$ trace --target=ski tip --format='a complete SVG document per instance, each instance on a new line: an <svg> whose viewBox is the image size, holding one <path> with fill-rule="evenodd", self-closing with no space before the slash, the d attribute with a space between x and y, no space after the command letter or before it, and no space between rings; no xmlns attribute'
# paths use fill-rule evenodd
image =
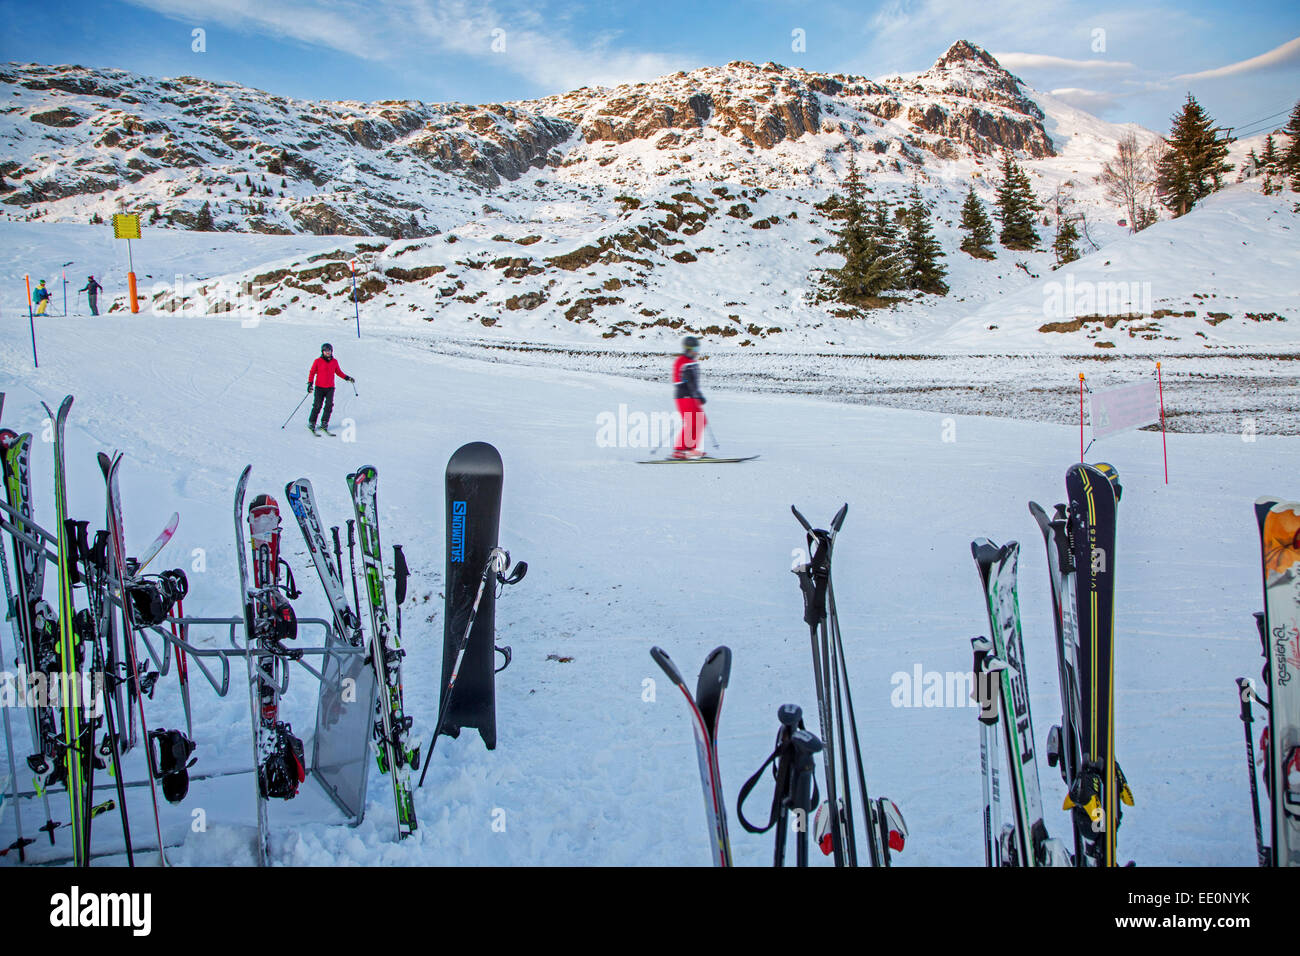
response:
<svg viewBox="0 0 1300 956"><path fill-rule="evenodd" d="M791 506L791 511L803 528L808 532L812 531L811 525L793 503Z"/></svg>
<svg viewBox="0 0 1300 956"><path fill-rule="evenodd" d="M679 670L666 652L658 646L653 646L650 650L650 655L675 685L684 687L684 681Z"/></svg>
<svg viewBox="0 0 1300 956"><path fill-rule="evenodd" d="M732 650L726 645L713 649L706 658L702 671L716 670L720 685L724 688L728 686L732 661Z"/></svg>
<svg viewBox="0 0 1300 956"><path fill-rule="evenodd" d="M831 526L832 532L838 532L844 522L849 505L846 501L837 512L832 521Z"/></svg>

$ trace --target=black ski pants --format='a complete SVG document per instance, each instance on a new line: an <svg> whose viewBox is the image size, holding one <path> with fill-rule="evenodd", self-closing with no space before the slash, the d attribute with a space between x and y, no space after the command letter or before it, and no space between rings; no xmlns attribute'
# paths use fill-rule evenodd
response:
<svg viewBox="0 0 1300 956"><path fill-rule="evenodd" d="M314 428L317 424L318 416L320 416L320 427L327 427L332 413L335 388L331 387L326 388L316 387L314 391L314 397L309 418L310 425Z"/></svg>

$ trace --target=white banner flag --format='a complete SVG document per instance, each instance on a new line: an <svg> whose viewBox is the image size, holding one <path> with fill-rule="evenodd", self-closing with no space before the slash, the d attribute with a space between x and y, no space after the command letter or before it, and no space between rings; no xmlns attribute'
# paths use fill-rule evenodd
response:
<svg viewBox="0 0 1300 956"><path fill-rule="evenodd" d="M1160 399L1156 382L1148 381L1091 393L1091 421L1094 438L1100 438L1108 435L1158 422L1160 418Z"/></svg>

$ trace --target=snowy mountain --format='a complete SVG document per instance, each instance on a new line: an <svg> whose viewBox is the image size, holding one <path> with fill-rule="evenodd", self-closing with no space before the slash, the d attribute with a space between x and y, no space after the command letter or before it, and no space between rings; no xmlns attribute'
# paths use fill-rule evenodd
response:
<svg viewBox="0 0 1300 956"><path fill-rule="evenodd" d="M932 350L973 345L1033 350L1184 350L1249 339L1255 314L1292 318L1290 238L1295 216L1286 202L1241 196L1242 217L1163 224L1166 256L1136 255L1139 296L1116 309L1047 288L1070 277L1109 282L1111 265L1156 241L1132 237L1094 179L1122 135L1157 138L1141 127L1108 123L1026 86L981 48L959 40L925 72L872 79L739 61L612 88L586 88L538 100L486 105L295 101L233 84L186 78L160 81L116 70L10 64L0 72L0 140L12 158L0 164L0 214L35 223L78 222L124 209L141 212L149 228L137 247L151 309L194 314L243 305L272 320L352 313L353 281L368 319L476 341L656 349L689 331L709 337L716 349ZM932 207L952 290L947 297L917 296L869 313L809 303L810 277L839 260L825 256L836 223L818 204L842 183L849 156L856 152L871 198L899 199L915 183ZM1082 261L1056 274L1049 224L1039 226L1044 249L978 261L959 251L958 209L968 187L991 204L1000 151L1015 150L1042 200L1064 191L1083 227ZM1256 212L1268 222L1260 239L1278 250L1276 279L1237 304L1220 302L1195 324L1161 322L1158 313L1186 313L1212 290L1189 265L1241 247L1236 225L1257 226ZM202 270L186 263L181 283L149 252L148 238L191 226L206 203L218 230L353 236L332 244L219 244L233 252ZM111 257L72 265L107 282L112 309L124 308L122 254ZM10 275L49 274L58 263L28 261ZM1129 335L1097 336L1119 314ZM1258 187L1249 181L1235 190L1253 197Z"/></svg>

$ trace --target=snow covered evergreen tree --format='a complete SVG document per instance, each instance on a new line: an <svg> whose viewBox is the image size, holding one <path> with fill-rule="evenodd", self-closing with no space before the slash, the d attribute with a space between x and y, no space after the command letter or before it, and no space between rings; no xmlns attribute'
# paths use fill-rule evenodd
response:
<svg viewBox="0 0 1300 956"><path fill-rule="evenodd" d="M983 259L993 259L996 255L989 247L993 240L993 228L982 204L971 186L963 203L960 221L960 227L967 232L960 245L961 250L976 258Z"/></svg>
<svg viewBox="0 0 1300 956"><path fill-rule="evenodd" d="M1222 187L1222 177L1234 167L1226 161L1229 140L1190 93L1182 109L1172 119L1170 135L1164 139L1169 147L1161 158L1157 171L1157 179L1162 203L1177 217L1186 214L1194 204Z"/></svg>
<svg viewBox="0 0 1300 956"><path fill-rule="evenodd" d="M914 183L908 195L905 217L905 232L903 240L904 274L904 285L909 289L940 295L947 294L949 286L943 281L947 270L940 261L945 256L937 239L933 233L930 221L930 210L923 198L918 186Z"/></svg>
<svg viewBox="0 0 1300 956"><path fill-rule="evenodd" d="M1029 178L1015 161L1009 150L1004 152L1002 167L1002 178L997 187L998 218L1001 225L999 240L1006 248L1016 250L1031 250L1039 247L1039 237L1034 226L1034 216L1043 208L1037 203Z"/></svg>

